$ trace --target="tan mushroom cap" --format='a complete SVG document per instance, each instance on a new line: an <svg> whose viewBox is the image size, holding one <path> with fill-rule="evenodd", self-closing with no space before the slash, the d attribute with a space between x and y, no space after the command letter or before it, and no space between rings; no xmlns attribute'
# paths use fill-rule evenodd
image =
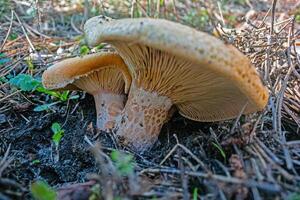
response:
<svg viewBox="0 0 300 200"><path fill-rule="evenodd" d="M97 45L102 42L111 43L122 57L129 68L130 72L137 87L141 87L151 92L156 92L171 99L172 103L176 105L182 115L188 118L199 121L214 121L228 119L236 117L241 111L243 107L247 104L244 113L250 113L263 109L267 103L268 99L268 92L262 83L255 69L251 64L247 57L234 47L223 42L217 38L183 25L162 19L148 19L143 18L135 19L122 19L104 23L100 22L98 17L93 17L86 22L85 27L85 32L88 43L93 46Z"/></svg>
<svg viewBox="0 0 300 200"><path fill-rule="evenodd" d="M125 92L124 91L124 80L126 93L129 89L131 81L131 78L127 68L121 57L117 53L107 52L101 52L99 53L92 54L79 57L69 58L57 63L50 67L43 73L42 78L43 85L47 88L52 89L61 90L65 89L76 90L84 90L91 94L100 87L109 90L121 93ZM93 84L93 80L95 80L95 84ZM101 73L97 72L101 71Z"/></svg>
<svg viewBox="0 0 300 200"><path fill-rule="evenodd" d="M131 77L125 64L122 59L117 53L101 52L102 53L97 53L80 57L70 58L57 63L50 67L43 73L42 80L43 84L46 88L60 90L68 90L72 89L79 90L83 90L92 95L93 95L95 102L97 118L97 129L105 131L109 131L114 128L116 120L124 107L126 97L124 93L128 92L131 82Z"/></svg>

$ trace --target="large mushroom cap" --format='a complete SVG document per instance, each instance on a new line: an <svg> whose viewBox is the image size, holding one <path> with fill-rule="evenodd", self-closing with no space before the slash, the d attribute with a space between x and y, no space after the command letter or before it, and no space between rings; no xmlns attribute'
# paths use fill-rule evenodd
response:
<svg viewBox="0 0 300 200"><path fill-rule="evenodd" d="M124 93L124 80L125 82L125 90L128 91L130 85L131 79L130 75L125 64L122 59L117 53L107 52L101 52L80 57L69 58L57 63L50 67L43 73L42 77L42 81L44 86L49 89L73 89L84 90L92 94L100 87L117 92Z"/></svg>
<svg viewBox="0 0 300 200"><path fill-rule="evenodd" d="M156 92L160 95L171 98L172 103L176 104L181 114L188 118L199 121L214 121L228 119L236 117L241 111L245 105L244 113L250 113L263 109L268 100L268 91L263 85L255 69L245 55L244 55L233 46L229 45L214 37L186 26L166 20L160 19L138 18L140 19L122 19L103 23L99 22L99 17L94 17L86 22L85 27L86 38L89 44L94 46L102 42L107 42L112 44L120 54L128 66L137 87L141 87L150 92Z"/></svg>

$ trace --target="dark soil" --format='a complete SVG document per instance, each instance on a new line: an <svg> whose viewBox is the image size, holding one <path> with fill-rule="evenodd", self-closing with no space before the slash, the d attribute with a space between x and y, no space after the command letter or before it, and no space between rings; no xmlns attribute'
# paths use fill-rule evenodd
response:
<svg viewBox="0 0 300 200"><path fill-rule="evenodd" d="M95 123L95 116L94 103L91 96L87 95L85 98L76 102L70 102L67 109L65 105L55 108L56 112L37 112L29 111L33 108L29 106L27 111L13 111L5 116L7 122L1 123L1 129L8 129L7 133L2 136L0 146L3 154L10 143L12 149L11 153L14 155L14 159L10 166L4 171L7 177L15 180L23 185L29 185L35 180L45 180L52 186L59 187L67 183L79 183L87 180L86 175L90 173L94 173L100 170L96 162L88 144L84 141L84 135L88 136L94 142L98 141L102 144L103 148L119 148L114 141L113 135L104 132L98 133L94 127ZM209 128L218 126L211 123L199 123L188 120L175 113L168 123L164 125L159 140L150 151L136 157L137 162L145 162L140 158L148 160L148 162L158 166L167 153L177 143L174 137L174 133L180 142L187 147L193 147L193 153L200 157L209 157L208 161L214 159L222 159L220 152L211 144L215 140L209 133ZM59 148L59 161L55 163L54 158L56 152L51 140L52 135L51 126L52 122L58 122L63 125L65 132ZM9 132L11 123L15 128ZM207 151L207 155L200 154ZM29 119L28 123L24 118ZM202 161L207 162L204 158ZM72 109L77 106L75 110Z"/></svg>

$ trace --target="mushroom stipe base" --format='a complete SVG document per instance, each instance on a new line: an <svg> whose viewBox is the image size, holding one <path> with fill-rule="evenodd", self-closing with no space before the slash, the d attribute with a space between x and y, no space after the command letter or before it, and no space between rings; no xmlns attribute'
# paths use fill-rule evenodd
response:
<svg viewBox="0 0 300 200"><path fill-rule="evenodd" d="M168 113L172 105L171 100L165 96L161 96L155 92L149 92L141 88L137 88L136 84L132 84L127 102L118 120L117 125L117 129L116 134L120 142L128 146L132 149L140 151L144 151L150 148L154 144L157 139L161 129L168 117Z"/></svg>
<svg viewBox="0 0 300 200"><path fill-rule="evenodd" d="M110 131L115 127L115 123L117 118L120 114L122 110L124 107L125 97L126 99L125 95L106 92L101 91L98 93L93 95L94 97L96 107L97 115L97 127L99 130L106 131Z"/></svg>

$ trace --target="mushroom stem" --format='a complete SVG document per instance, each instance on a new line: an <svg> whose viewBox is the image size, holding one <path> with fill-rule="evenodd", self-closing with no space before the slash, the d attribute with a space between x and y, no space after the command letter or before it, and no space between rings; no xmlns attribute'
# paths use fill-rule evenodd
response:
<svg viewBox="0 0 300 200"><path fill-rule="evenodd" d="M150 148L154 144L157 139L163 124L167 121L168 117L168 113L172 105L171 101L167 96L162 96L155 92L151 92L147 91L142 88L138 88L133 82L132 84L127 102L123 110L117 123L117 130L116 134L119 140L124 144L131 147L131 149L142 152Z"/></svg>
<svg viewBox="0 0 300 200"><path fill-rule="evenodd" d="M94 97L96 107L97 121L97 127L99 130L106 131L111 131L115 126L116 120L119 115L124 107L125 97L126 96L122 94L118 94L107 92L101 91L93 95Z"/></svg>

